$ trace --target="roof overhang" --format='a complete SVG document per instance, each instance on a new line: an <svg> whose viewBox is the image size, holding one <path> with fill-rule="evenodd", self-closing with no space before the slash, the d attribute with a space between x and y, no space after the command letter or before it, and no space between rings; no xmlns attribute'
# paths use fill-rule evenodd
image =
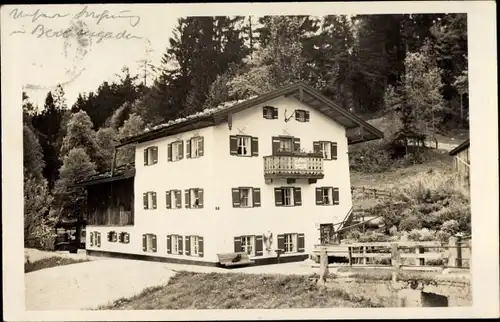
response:
<svg viewBox="0 0 500 322"><path fill-rule="evenodd" d="M449 154L453 156L470 147L470 139L467 139L467 140L463 142L455 148L450 151Z"/></svg>
<svg viewBox="0 0 500 322"><path fill-rule="evenodd" d="M110 172L108 172L110 176L104 176L104 175L94 179L91 179L77 183L72 186L77 187L86 187L94 185L113 182L128 179L135 177L135 169L132 169L119 174L111 176Z"/></svg>
<svg viewBox="0 0 500 322"><path fill-rule="evenodd" d="M348 144L354 144L382 138L385 137L383 133L359 117L352 113L341 108L333 102L311 87L301 82L299 82L264 94L206 116L201 117L184 122L148 132L140 135L123 140L116 147L122 146L133 143L139 143L200 128L207 127L227 122L232 114L242 111L246 109L266 102L282 96L292 97L313 108L346 128L348 140Z"/></svg>

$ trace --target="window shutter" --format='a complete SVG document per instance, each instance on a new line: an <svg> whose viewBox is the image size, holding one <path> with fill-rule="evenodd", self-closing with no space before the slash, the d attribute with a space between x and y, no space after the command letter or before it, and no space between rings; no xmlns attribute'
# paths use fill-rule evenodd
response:
<svg viewBox="0 0 500 322"><path fill-rule="evenodd" d="M263 236L261 235L257 236L255 236L255 255L258 256L262 256L263 254Z"/></svg>
<svg viewBox="0 0 500 322"><path fill-rule="evenodd" d="M203 257L204 246L204 242L203 237L199 236L198 237L198 251L199 257Z"/></svg>
<svg viewBox="0 0 500 322"><path fill-rule="evenodd" d="M129 233L125 233L124 239L126 244L128 244L130 241L130 235Z"/></svg>
<svg viewBox="0 0 500 322"><path fill-rule="evenodd" d="M230 155L237 155L238 150L237 145L237 137L235 136L230 136Z"/></svg>
<svg viewBox="0 0 500 322"><path fill-rule="evenodd" d="M97 234L97 246L100 247L101 245L101 236L100 232L98 233Z"/></svg>
<svg viewBox="0 0 500 322"><path fill-rule="evenodd" d="M176 207L178 208L182 208L182 194L181 190L175 190L174 193L175 191L176 199Z"/></svg>
<svg viewBox="0 0 500 322"><path fill-rule="evenodd" d="M157 207L157 203L156 192L152 192L152 203L153 209L156 209Z"/></svg>
<svg viewBox="0 0 500 322"><path fill-rule="evenodd" d="M200 157L204 155L204 139L203 137L199 137L199 150L198 152Z"/></svg>
<svg viewBox="0 0 500 322"><path fill-rule="evenodd" d="M322 188L316 188L316 194L315 192L316 198L316 205L322 205L323 203L323 198L322 194L323 190Z"/></svg>
<svg viewBox="0 0 500 322"><path fill-rule="evenodd" d="M261 205L261 195L260 188L253 188L253 206L256 207L260 207Z"/></svg>
<svg viewBox="0 0 500 322"><path fill-rule="evenodd" d="M144 209L148 209L148 195L147 193L143 193L143 201Z"/></svg>
<svg viewBox="0 0 500 322"><path fill-rule="evenodd" d="M302 110L295 110L295 118L298 122L299 120L300 115L302 112Z"/></svg>
<svg viewBox="0 0 500 322"><path fill-rule="evenodd" d="M301 233L297 235L297 251L300 252L305 252L305 235L302 233Z"/></svg>
<svg viewBox="0 0 500 322"><path fill-rule="evenodd" d="M309 111L305 111L305 122L309 122L310 120L310 115Z"/></svg>
<svg viewBox="0 0 500 322"><path fill-rule="evenodd" d="M180 141L179 154L179 160L182 160L184 156L184 141Z"/></svg>
<svg viewBox="0 0 500 322"><path fill-rule="evenodd" d="M338 205L339 203L339 188L333 188L333 203L334 205Z"/></svg>
<svg viewBox="0 0 500 322"><path fill-rule="evenodd" d="M274 119L278 119L278 108L273 108L273 117Z"/></svg>
<svg viewBox="0 0 500 322"><path fill-rule="evenodd" d="M198 196L199 202L198 206L199 208L203 208L204 200L204 190L202 188L198 188Z"/></svg>
<svg viewBox="0 0 500 322"><path fill-rule="evenodd" d="M122 232L121 231L118 235L118 241L119 243L123 243L123 241L124 233Z"/></svg>
<svg viewBox="0 0 500 322"><path fill-rule="evenodd" d="M94 233L92 232L90 232L90 246L93 246L94 244Z"/></svg>
<svg viewBox="0 0 500 322"><path fill-rule="evenodd" d="M283 252L285 248L284 246L285 242L285 235L283 234L279 235L277 235L277 248L281 250Z"/></svg>
<svg viewBox="0 0 500 322"><path fill-rule="evenodd" d="M111 232L108 232L107 235L107 240L110 242L112 240L111 237Z"/></svg>
<svg viewBox="0 0 500 322"><path fill-rule="evenodd" d="M280 139L277 137L272 137L272 154L275 155L276 155L280 147Z"/></svg>
<svg viewBox="0 0 500 322"><path fill-rule="evenodd" d="M166 191L166 195L165 193L166 199L166 207L167 209L171 209L172 208L171 201L171 191Z"/></svg>
<svg viewBox="0 0 500 322"><path fill-rule="evenodd" d="M189 139L190 140L186 140L186 158L191 158L191 140Z"/></svg>
<svg viewBox="0 0 500 322"><path fill-rule="evenodd" d="M168 161L171 162L172 160L172 144L170 144L172 143L168 144Z"/></svg>
<svg viewBox="0 0 500 322"><path fill-rule="evenodd" d="M185 189L185 208L190 208L190 189Z"/></svg>
<svg viewBox="0 0 500 322"><path fill-rule="evenodd" d="M148 235L144 234L142 236L143 247L143 251L147 251L147 236Z"/></svg>
<svg viewBox="0 0 500 322"><path fill-rule="evenodd" d="M177 238L178 248L178 254L181 255L183 254L183 240L182 236L178 235L174 235L174 238Z"/></svg>
<svg viewBox="0 0 500 322"><path fill-rule="evenodd" d="M157 242L156 235L152 235L152 251L155 252L157 251Z"/></svg>
<svg viewBox="0 0 500 322"><path fill-rule="evenodd" d="M321 152L320 147L320 142L318 141L314 141L313 144L313 152L315 153L319 153Z"/></svg>
<svg viewBox="0 0 500 322"><path fill-rule="evenodd" d="M239 188L232 188L232 201L233 207L238 208L240 207L240 192Z"/></svg>
<svg viewBox="0 0 500 322"><path fill-rule="evenodd" d="M332 142L331 145L331 154L332 160L337 160L337 144L336 142Z"/></svg>
<svg viewBox="0 0 500 322"><path fill-rule="evenodd" d="M159 163L158 162L158 147L154 147L152 151L153 153L153 164Z"/></svg>
<svg viewBox="0 0 500 322"><path fill-rule="evenodd" d="M234 252L237 253L242 251L241 244L241 237L237 236L239 237L234 237Z"/></svg>
<svg viewBox="0 0 500 322"><path fill-rule="evenodd" d="M270 107L264 106L263 109L263 118L266 118L267 120L267 112L269 108Z"/></svg>
<svg viewBox="0 0 500 322"><path fill-rule="evenodd" d="M185 236L185 255L190 255L191 248L190 245L190 236Z"/></svg>
<svg viewBox="0 0 500 322"><path fill-rule="evenodd" d="M117 242L117 232L113 232L113 236L112 234L113 240L112 238L113 242Z"/></svg>
<svg viewBox="0 0 500 322"><path fill-rule="evenodd" d="M252 137L251 140L251 148L252 156L257 156L259 155L258 146L258 138L256 137Z"/></svg>
<svg viewBox="0 0 500 322"><path fill-rule="evenodd" d="M276 188L274 189L275 199L275 205L278 206L282 206L282 192L281 188Z"/></svg>
<svg viewBox="0 0 500 322"><path fill-rule="evenodd" d="M172 235L168 235L166 236L167 246L166 244L167 250L167 254L171 254L172 252ZM173 237L175 238L176 236L174 235Z"/></svg>
<svg viewBox="0 0 500 322"><path fill-rule="evenodd" d="M144 149L144 165L147 166L148 164L148 148Z"/></svg>
<svg viewBox="0 0 500 322"><path fill-rule="evenodd" d="M299 150L300 152L300 138L294 138L293 141L294 147L294 151L298 152Z"/></svg>
<svg viewBox="0 0 500 322"><path fill-rule="evenodd" d="M302 205L301 192L301 188L299 187L295 187L293 188L294 192L294 206L298 206Z"/></svg>

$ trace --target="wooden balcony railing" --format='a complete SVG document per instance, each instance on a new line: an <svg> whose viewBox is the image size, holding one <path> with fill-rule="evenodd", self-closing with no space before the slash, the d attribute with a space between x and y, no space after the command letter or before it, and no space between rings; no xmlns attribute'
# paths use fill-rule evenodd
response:
<svg viewBox="0 0 500 322"><path fill-rule="evenodd" d="M266 179L277 178L293 178L320 179L324 177L323 162L323 157L315 154L306 155L308 154L294 154L290 155L282 155L264 156L264 175Z"/></svg>

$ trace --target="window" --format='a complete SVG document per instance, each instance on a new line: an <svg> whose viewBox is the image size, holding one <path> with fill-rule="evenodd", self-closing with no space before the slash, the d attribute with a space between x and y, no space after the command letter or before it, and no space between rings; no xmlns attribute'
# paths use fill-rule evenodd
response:
<svg viewBox="0 0 500 322"><path fill-rule="evenodd" d="M255 236L241 236L241 246L242 252L244 252L251 256L255 256Z"/></svg>
<svg viewBox="0 0 500 322"><path fill-rule="evenodd" d="M285 234L284 237L284 252L287 253L297 252L297 234L293 233L295 234Z"/></svg>
<svg viewBox="0 0 500 322"><path fill-rule="evenodd" d="M151 147L149 147L145 149L144 150L144 165L147 166L152 165L157 163L158 159L158 148L155 146Z"/></svg>
<svg viewBox="0 0 500 322"><path fill-rule="evenodd" d="M188 139L186 145L187 143L186 150L187 150L186 155L187 158L198 158L202 156L203 156L204 144L203 137L194 137L189 140Z"/></svg>
<svg viewBox="0 0 500 322"><path fill-rule="evenodd" d="M280 136L276 137L272 137L272 151L273 155L279 154L283 152L296 152L300 151L300 138L287 136Z"/></svg>
<svg viewBox="0 0 500 322"><path fill-rule="evenodd" d="M290 138L280 138L280 144L279 151L282 152L292 152L293 142L294 141Z"/></svg>
<svg viewBox="0 0 500 322"><path fill-rule="evenodd" d="M335 142L323 141L315 141L317 142L313 142L313 144L314 152L323 154L323 159L328 160L336 160L337 158L337 143Z"/></svg>
<svg viewBox="0 0 500 322"><path fill-rule="evenodd" d="M170 191L166 191L166 207L167 209L182 208L182 194L181 190L168 190Z"/></svg>
<svg viewBox="0 0 500 322"><path fill-rule="evenodd" d="M204 196L203 189L199 188L194 188L190 189L186 189L185 192L185 207L188 208L203 208L203 202Z"/></svg>
<svg viewBox="0 0 500 322"><path fill-rule="evenodd" d="M90 235L90 246L100 247L101 245L101 236L100 232L91 232Z"/></svg>
<svg viewBox="0 0 500 322"><path fill-rule="evenodd" d="M116 232L114 231L110 231L109 233L108 231L107 238L108 242L116 242L118 238L118 236Z"/></svg>
<svg viewBox="0 0 500 322"><path fill-rule="evenodd" d="M172 254L180 255L182 254L183 244L183 240L182 236L178 235L173 235L171 236L172 246Z"/></svg>
<svg viewBox="0 0 500 322"><path fill-rule="evenodd" d="M253 206L253 204L251 198L252 189L250 188L241 188L239 189L240 195L240 207L248 207Z"/></svg>
<svg viewBox="0 0 500 322"><path fill-rule="evenodd" d="M302 122L309 122L309 112L304 110L295 110L295 117L297 121Z"/></svg>
<svg viewBox="0 0 500 322"><path fill-rule="evenodd" d="M301 201L301 188L299 187L282 187L280 188L275 188L275 205L278 206L299 206L302 204Z"/></svg>
<svg viewBox="0 0 500 322"><path fill-rule="evenodd" d="M339 204L339 188L329 187L317 187L316 190L316 204L319 205L335 205Z"/></svg>
<svg viewBox="0 0 500 322"><path fill-rule="evenodd" d="M156 235L152 234L144 234L143 237L143 251L148 252L156 252L157 250L157 244Z"/></svg>
<svg viewBox="0 0 500 322"><path fill-rule="evenodd" d="M260 207L261 203L260 198L260 188L242 187L237 188L232 188L232 199L233 207L237 208L252 207Z"/></svg>
<svg viewBox="0 0 500 322"><path fill-rule="evenodd" d="M263 117L266 119L278 119L278 109L270 106L264 106L263 109Z"/></svg>
<svg viewBox="0 0 500 322"><path fill-rule="evenodd" d="M144 209L156 209L157 205L156 193L154 192L147 192L143 194L143 197Z"/></svg>
<svg viewBox="0 0 500 322"><path fill-rule="evenodd" d="M119 242L121 243L128 244L130 241L130 237L129 233L125 232L121 232L119 236Z"/></svg>
<svg viewBox="0 0 500 322"><path fill-rule="evenodd" d="M254 156L258 156L258 138L256 137L237 135L239 136L230 136L230 154L238 156L248 156L246 157Z"/></svg>
<svg viewBox="0 0 500 322"><path fill-rule="evenodd" d="M183 153L182 148L183 143L181 142L176 142L172 143L172 160L175 161L181 160L182 158Z"/></svg>
<svg viewBox="0 0 500 322"><path fill-rule="evenodd" d="M198 256L199 254L199 249L198 245L199 241L198 236L190 236L190 247L191 245L190 254L193 256Z"/></svg>

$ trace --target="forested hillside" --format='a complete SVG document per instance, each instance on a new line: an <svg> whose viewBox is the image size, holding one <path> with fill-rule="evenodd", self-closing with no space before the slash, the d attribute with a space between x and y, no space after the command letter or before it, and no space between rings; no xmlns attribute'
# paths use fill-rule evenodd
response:
<svg viewBox="0 0 500 322"><path fill-rule="evenodd" d="M179 19L160 66L155 66L145 57L142 69L132 71L125 65L118 80L112 83L104 82L91 93L81 93L73 106L67 106L64 89L60 86L47 94L44 106L37 109L23 92L25 199L25 234L28 245L39 247L50 244L45 240L52 223L63 217L84 217L85 191L72 187L74 182L110 167L114 144L124 138L138 133L147 127L200 111L226 101L246 98L298 81L303 81L316 88L343 108L361 115L387 115L393 126L385 140L389 143L402 135L434 136L441 129L468 128L467 19L466 14L413 14L409 15L368 15L311 17L307 16L239 17L189 17ZM118 153L117 164L131 163L134 151L125 149ZM146 81L155 74L153 84Z"/></svg>

